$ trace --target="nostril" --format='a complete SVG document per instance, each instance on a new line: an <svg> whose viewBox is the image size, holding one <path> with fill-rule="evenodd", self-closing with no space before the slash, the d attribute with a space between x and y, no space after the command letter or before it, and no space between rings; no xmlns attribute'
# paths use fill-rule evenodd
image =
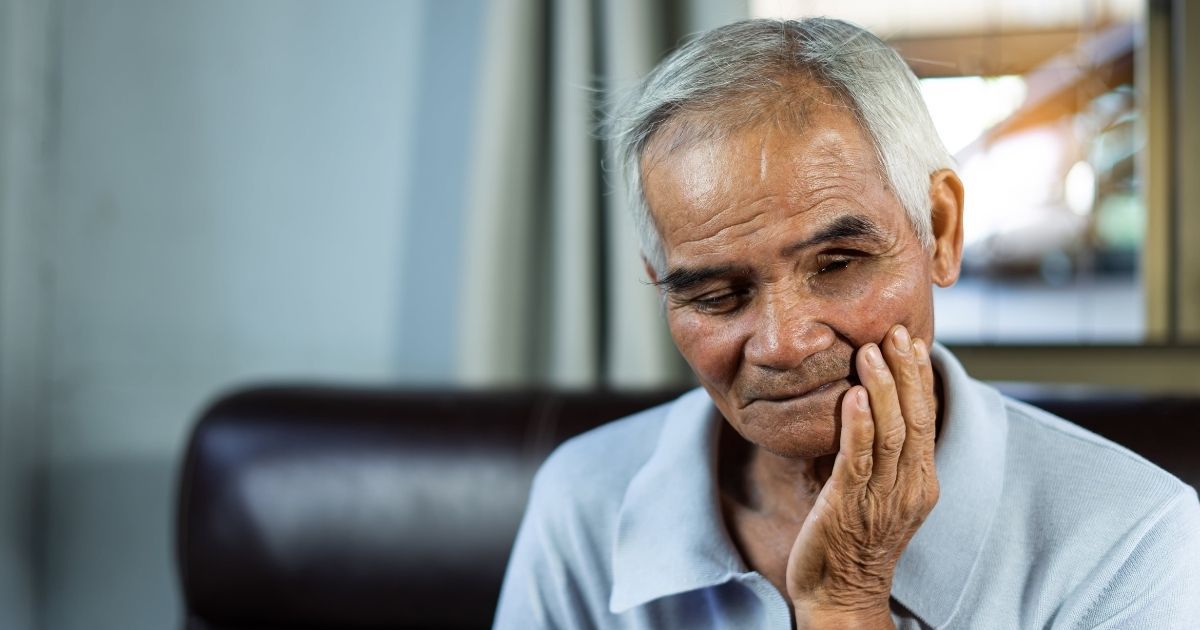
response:
<svg viewBox="0 0 1200 630"><path fill-rule="evenodd" d="M755 365L765 370L776 372L783 372L797 369L808 359L831 348L837 337L825 326L810 322L788 326L763 326L746 345L747 359Z"/></svg>

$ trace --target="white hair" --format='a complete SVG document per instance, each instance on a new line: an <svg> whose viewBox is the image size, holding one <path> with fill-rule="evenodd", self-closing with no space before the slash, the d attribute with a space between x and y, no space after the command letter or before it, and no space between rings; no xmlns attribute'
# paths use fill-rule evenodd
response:
<svg viewBox="0 0 1200 630"><path fill-rule="evenodd" d="M932 247L930 175L937 170L953 167L953 160L937 134L923 100L917 79L899 54L867 30L843 21L821 17L799 20L744 20L705 32L671 53L634 89L608 120L608 134L616 149L620 169L627 182L643 254L659 275L665 272L666 262L661 237L646 201L641 178L641 162L650 140L681 112L718 112L724 107L734 106L725 120L709 117L695 124L720 127L703 130L714 135L746 123L746 108L785 104L798 82L788 80L793 77L824 87L849 108L870 139L889 186L905 210L919 240L927 248Z"/></svg>

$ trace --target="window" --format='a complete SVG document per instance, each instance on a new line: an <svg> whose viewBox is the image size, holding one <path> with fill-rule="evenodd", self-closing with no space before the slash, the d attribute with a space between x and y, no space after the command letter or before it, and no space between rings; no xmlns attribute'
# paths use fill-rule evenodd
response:
<svg viewBox="0 0 1200 630"><path fill-rule="evenodd" d="M755 17L834 16L864 25L898 49L918 74L928 107L947 149L954 155L966 189L964 273L955 288L935 291L938 339L957 344L1029 343L1141 343L1146 337L1147 304L1142 253L1146 237L1147 205L1141 156L1146 136L1137 75L1142 13L1138 0L1098 0L1071 2L948 3L925 0L844 2L758 0L750 5Z"/></svg>

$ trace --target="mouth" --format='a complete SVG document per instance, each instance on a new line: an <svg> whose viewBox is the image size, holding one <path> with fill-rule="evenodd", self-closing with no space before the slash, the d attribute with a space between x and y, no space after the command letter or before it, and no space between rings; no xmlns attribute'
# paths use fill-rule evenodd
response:
<svg viewBox="0 0 1200 630"><path fill-rule="evenodd" d="M843 384L849 385L849 379L844 377L830 381L808 389L774 393L752 397L745 407L758 403L775 404L789 403L819 396L828 392Z"/></svg>

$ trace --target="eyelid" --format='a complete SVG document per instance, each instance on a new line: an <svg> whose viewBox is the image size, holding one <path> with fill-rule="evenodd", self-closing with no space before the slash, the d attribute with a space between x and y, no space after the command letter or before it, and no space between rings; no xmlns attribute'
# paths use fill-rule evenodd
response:
<svg viewBox="0 0 1200 630"><path fill-rule="evenodd" d="M863 251L841 248L839 249L829 250L819 253L815 258L818 274L831 273L845 269L849 267L857 261L863 259L867 258L872 255ZM837 265L836 269L830 269L833 265Z"/></svg>
<svg viewBox="0 0 1200 630"><path fill-rule="evenodd" d="M735 285L715 290L687 300L686 303L707 314L729 314L739 309L744 302L750 290ZM728 308L722 308L722 304L728 302L733 304Z"/></svg>
<svg viewBox="0 0 1200 630"><path fill-rule="evenodd" d="M674 291L668 292L667 296L670 301L677 305L684 306L691 305L706 299L711 299L711 296L719 297L722 291L729 292L727 288L726 289L702 291L698 291L699 295L691 295L689 291Z"/></svg>
<svg viewBox="0 0 1200 630"><path fill-rule="evenodd" d="M736 276L722 276L714 277L690 284L685 287L678 287L667 290L669 295L680 301L691 302L711 294L716 294L727 291L739 291L750 283L744 276L738 275Z"/></svg>
<svg viewBox="0 0 1200 630"><path fill-rule="evenodd" d="M868 252L863 250L850 247L834 247L822 251L817 254L818 257L827 256L850 257L863 257L872 255Z"/></svg>
<svg viewBox="0 0 1200 630"><path fill-rule="evenodd" d="M719 300L727 299L738 296L743 291L735 287L725 287L717 290L710 291L694 297L689 300L692 302L711 302Z"/></svg>

